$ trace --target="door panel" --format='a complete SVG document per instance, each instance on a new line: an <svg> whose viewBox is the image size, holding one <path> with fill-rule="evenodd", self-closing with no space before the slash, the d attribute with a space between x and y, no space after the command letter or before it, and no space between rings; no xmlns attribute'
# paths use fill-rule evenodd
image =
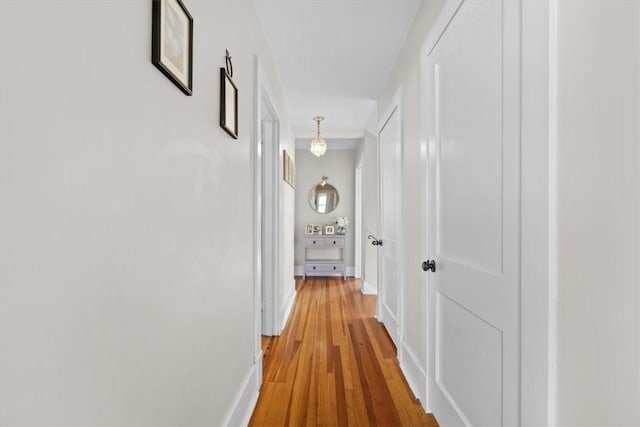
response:
<svg viewBox="0 0 640 427"><path fill-rule="evenodd" d="M502 101L495 89L501 87L502 75L502 29L499 3L495 2L492 6L477 12L463 34L457 34L448 41L451 51L442 56L438 63L440 100L438 108L442 113L440 126L441 148L441 196L440 217L442 221L440 256L487 271L501 273L502 229L502 214L501 210L502 194ZM461 120L465 126L458 125Z"/></svg>
<svg viewBox="0 0 640 427"><path fill-rule="evenodd" d="M431 275L429 283L430 360L429 375L429 396L433 412L441 425L519 425L519 241L520 166L519 77L520 3L516 1L466 0L460 7L427 57L427 126L430 149L429 160L429 254L437 262L437 271Z"/></svg>
<svg viewBox="0 0 640 427"><path fill-rule="evenodd" d="M379 134L381 191L380 197L381 211L381 238L384 244L379 247L380 252L379 299L381 307L379 314L381 321L385 326L396 346L400 346L400 310L401 304L400 247L399 243L401 214L401 132L400 111L396 108L391 114Z"/></svg>
<svg viewBox="0 0 640 427"><path fill-rule="evenodd" d="M436 382L449 399L472 425L501 425L501 402L502 332L443 294L436 293L436 329L439 333L437 339L437 352L435 356L436 372Z"/></svg>

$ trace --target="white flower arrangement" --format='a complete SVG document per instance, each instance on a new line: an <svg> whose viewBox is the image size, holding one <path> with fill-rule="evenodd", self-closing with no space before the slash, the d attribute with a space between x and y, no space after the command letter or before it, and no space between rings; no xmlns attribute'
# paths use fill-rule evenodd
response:
<svg viewBox="0 0 640 427"><path fill-rule="evenodd" d="M336 217L334 220L334 222L337 226L342 227L346 227L349 223L349 221L347 217L346 216L342 216L340 217Z"/></svg>

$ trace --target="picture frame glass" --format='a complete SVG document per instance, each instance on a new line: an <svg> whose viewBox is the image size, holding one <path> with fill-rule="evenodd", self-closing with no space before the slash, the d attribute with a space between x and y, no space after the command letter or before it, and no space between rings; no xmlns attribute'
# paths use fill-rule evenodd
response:
<svg viewBox="0 0 640 427"><path fill-rule="evenodd" d="M228 127L234 130L236 129L236 109L235 88L232 83L230 78L226 77L225 80L225 92L226 96L225 101L225 111L226 123Z"/></svg>
<svg viewBox="0 0 640 427"><path fill-rule="evenodd" d="M161 34L162 61L176 77L184 83L188 82L189 68L188 53L189 27L190 24L188 18L183 12L180 6L176 0L166 0L162 9L162 17L161 19L163 27Z"/></svg>

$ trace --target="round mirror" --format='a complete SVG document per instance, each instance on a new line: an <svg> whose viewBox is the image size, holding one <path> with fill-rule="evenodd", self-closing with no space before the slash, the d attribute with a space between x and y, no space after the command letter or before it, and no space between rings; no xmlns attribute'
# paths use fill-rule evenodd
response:
<svg viewBox="0 0 640 427"><path fill-rule="evenodd" d="M324 176L322 182L311 189L309 195L309 202L313 210L319 213L326 214L332 212L337 207L339 200L339 195L336 188L326 182L326 178Z"/></svg>

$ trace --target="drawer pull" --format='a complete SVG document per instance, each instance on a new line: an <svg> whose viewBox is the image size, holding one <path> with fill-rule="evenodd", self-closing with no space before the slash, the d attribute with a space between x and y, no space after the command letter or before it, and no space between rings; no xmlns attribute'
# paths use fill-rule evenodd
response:
<svg viewBox="0 0 640 427"><path fill-rule="evenodd" d="M334 239L333 244L336 244L336 241Z"/></svg>
<svg viewBox="0 0 640 427"><path fill-rule="evenodd" d="M333 270L336 270L336 266L333 266Z"/></svg>
<svg viewBox="0 0 640 427"><path fill-rule="evenodd" d="M313 244L316 244L316 241L314 239Z"/></svg>
<svg viewBox="0 0 640 427"><path fill-rule="evenodd" d="M314 271L316 268L316 266L313 266Z"/></svg>

